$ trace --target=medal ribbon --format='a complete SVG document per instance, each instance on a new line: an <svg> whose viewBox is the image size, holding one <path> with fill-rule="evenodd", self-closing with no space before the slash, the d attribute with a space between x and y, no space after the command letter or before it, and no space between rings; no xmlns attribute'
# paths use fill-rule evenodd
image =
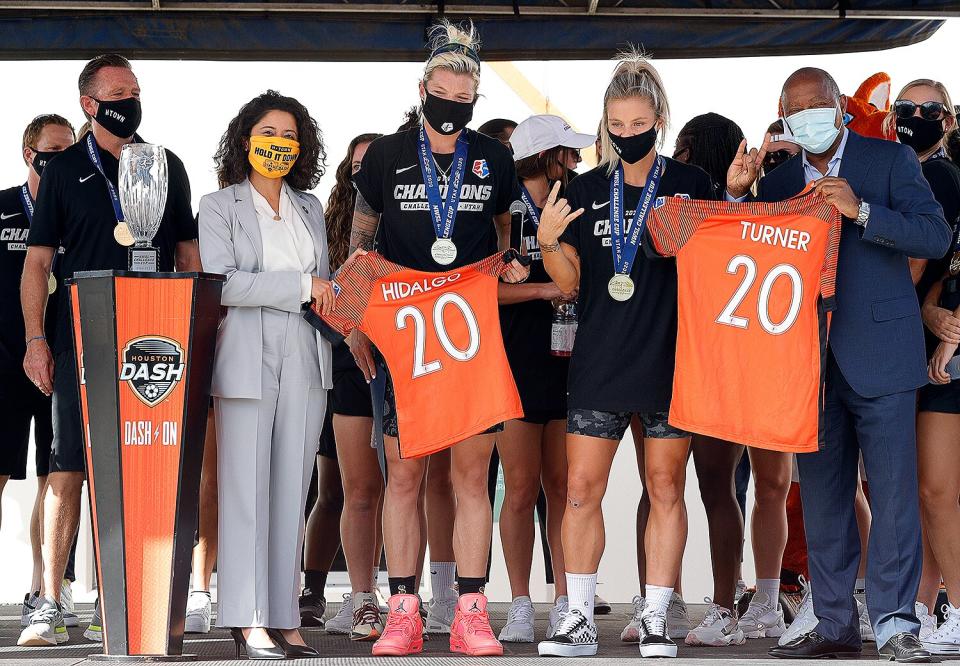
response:
<svg viewBox="0 0 960 666"><path fill-rule="evenodd" d="M445 201L441 201L439 182L429 141L422 124L419 129L418 146L420 165L430 212L437 239L449 239L452 234L459 204L462 183L464 179L468 148L468 130L464 129L458 136Z"/></svg>
<svg viewBox="0 0 960 666"><path fill-rule="evenodd" d="M629 275L638 251L649 213L657 191L662 173L662 159L659 155L647 179L643 194L633 218L633 226L628 238L625 230L626 226L624 206L624 172L620 163L610 179L610 203L611 243L615 273L625 275Z"/></svg>
<svg viewBox="0 0 960 666"><path fill-rule="evenodd" d="M35 206L27 185L25 184L20 187L20 198L29 223L32 224L34 214Z"/></svg>
<svg viewBox="0 0 960 666"><path fill-rule="evenodd" d="M520 192L521 198L525 205L536 230L539 226L539 214L538 210L525 186L520 182ZM521 236L523 235L521 228Z"/></svg>
<svg viewBox="0 0 960 666"><path fill-rule="evenodd" d="M119 197L116 188L106 175L103 168L98 148L91 132L86 135L85 142L89 159L102 176L106 183L118 225L124 221L124 217Z"/></svg>

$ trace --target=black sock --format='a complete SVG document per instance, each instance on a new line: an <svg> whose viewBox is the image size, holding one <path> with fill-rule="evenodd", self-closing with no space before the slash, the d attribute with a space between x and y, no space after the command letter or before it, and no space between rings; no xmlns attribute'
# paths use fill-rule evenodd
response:
<svg viewBox="0 0 960 666"><path fill-rule="evenodd" d="M397 594L416 594L416 576L409 576L407 577L389 577L388 582L391 596Z"/></svg>
<svg viewBox="0 0 960 666"><path fill-rule="evenodd" d="M312 593L323 597L328 573L327 571L311 570L305 570L305 587L309 589Z"/></svg>
<svg viewBox="0 0 960 666"><path fill-rule="evenodd" d="M482 594L485 586L485 577L480 577L476 578L462 577L458 575L456 579L458 587L458 594L461 595L478 593Z"/></svg>

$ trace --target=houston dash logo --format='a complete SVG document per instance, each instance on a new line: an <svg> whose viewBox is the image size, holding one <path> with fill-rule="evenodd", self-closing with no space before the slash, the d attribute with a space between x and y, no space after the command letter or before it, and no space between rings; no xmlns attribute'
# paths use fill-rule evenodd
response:
<svg viewBox="0 0 960 666"><path fill-rule="evenodd" d="M183 378L185 370L183 351L177 342L168 338L156 336L145 336L131 340L124 349L122 358L123 362L120 370L119 381L126 381L137 397L149 407L153 407L166 398Z"/></svg>

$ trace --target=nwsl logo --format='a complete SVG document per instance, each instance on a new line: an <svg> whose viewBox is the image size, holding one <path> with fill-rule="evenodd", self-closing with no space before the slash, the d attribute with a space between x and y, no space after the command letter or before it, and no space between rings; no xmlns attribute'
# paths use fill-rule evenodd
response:
<svg viewBox="0 0 960 666"><path fill-rule="evenodd" d="M481 159L479 160L475 160L472 167L472 173L483 180L490 174L487 163L485 159Z"/></svg>

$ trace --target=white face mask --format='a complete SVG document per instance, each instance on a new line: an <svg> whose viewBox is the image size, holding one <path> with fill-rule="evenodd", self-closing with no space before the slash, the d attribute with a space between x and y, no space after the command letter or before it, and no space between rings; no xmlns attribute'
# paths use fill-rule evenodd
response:
<svg viewBox="0 0 960 666"><path fill-rule="evenodd" d="M809 153L816 155L823 153L831 146L842 129L836 126L837 107L807 109L796 113L784 119L784 123L789 129L793 136L793 140Z"/></svg>

